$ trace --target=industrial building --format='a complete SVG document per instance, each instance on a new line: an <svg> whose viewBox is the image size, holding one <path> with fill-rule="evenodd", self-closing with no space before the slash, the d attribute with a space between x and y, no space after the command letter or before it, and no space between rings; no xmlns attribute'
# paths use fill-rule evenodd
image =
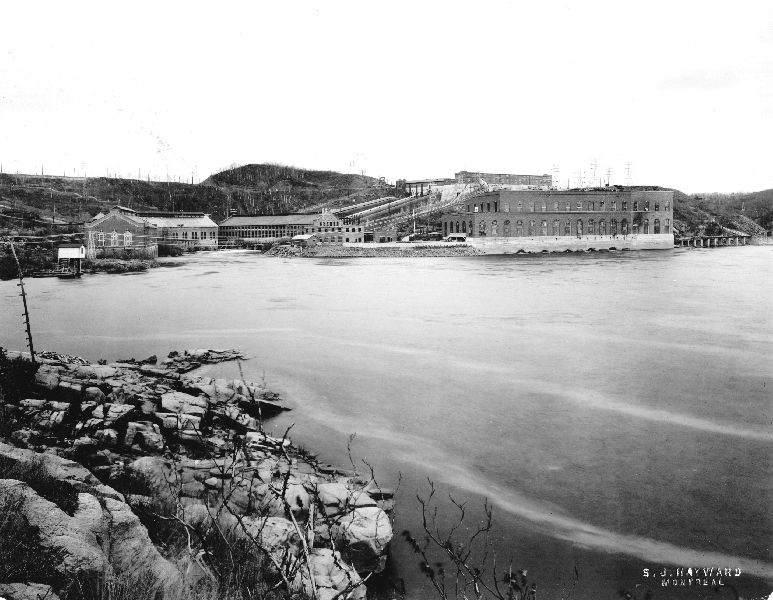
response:
<svg viewBox="0 0 773 600"><path fill-rule="evenodd" d="M466 197L464 201L442 216L443 234L464 233L472 244L485 250L500 253L527 251L615 248L645 249L673 247L673 191L612 188L608 190L550 190L502 190L483 192Z"/></svg>
<svg viewBox="0 0 773 600"><path fill-rule="evenodd" d="M291 239L298 235L315 234L317 241L323 243L364 242L364 228L358 219L339 218L330 211L315 214L257 215L231 216L219 224L219 237L222 244L242 242L268 243L284 239Z"/></svg>
<svg viewBox="0 0 773 600"><path fill-rule="evenodd" d="M548 174L538 175L503 174L465 171L460 171L455 174L455 182L459 184L477 184L482 180L488 185L525 187L544 188L550 188L553 184L551 175Z"/></svg>
<svg viewBox="0 0 773 600"><path fill-rule="evenodd" d="M153 232L159 244L175 245L187 248L216 249L218 244L218 227L208 214L201 212L157 212L136 212L135 215L153 227Z"/></svg>
<svg viewBox="0 0 773 600"><path fill-rule="evenodd" d="M472 186L480 186L510 189L548 189L553 186L552 176L548 174L538 175L490 173L466 171L458 171L453 178L444 178L407 180L401 179L396 182L396 187L411 196L422 196L449 188L453 185L455 191L460 193Z"/></svg>
<svg viewBox="0 0 773 600"><path fill-rule="evenodd" d="M217 225L207 214L200 212L159 212L155 211L141 212L122 206L115 206L106 214L100 213L83 226L87 235L89 251L95 256L134 256L153 257L157 256L159 244L174 245L191 248L217 249Z"/></svg>
<svg viewBox="0 0 773 600"><path fill-rule="evenodd" d="M121 206L115 206L106 213L99 213L90 221L84 224L87 241L87 253L90 258L117 257L130 257L155 258L158 254L158 248L155 227L138 216L135 210Z"/></svg>

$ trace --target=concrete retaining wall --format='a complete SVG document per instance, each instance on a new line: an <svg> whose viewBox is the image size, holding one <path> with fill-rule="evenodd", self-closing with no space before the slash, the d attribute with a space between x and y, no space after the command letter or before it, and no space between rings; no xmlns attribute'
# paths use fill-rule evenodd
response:
<svg viewBox="0 0 773 600"><path fill-rule="evenodd" d="M612 248L619 250L627 249L632 250L669 249L674 247L674 236L670 234L608 235L604 236L598 235L577 237L573 236L564 236L554 237L548 236L526 237L480 237L468 238L466 243L478 249L487 254L512 254L520 251L529 252L540 252L544 250L550 252L597 250L606 250Z"/></svg>

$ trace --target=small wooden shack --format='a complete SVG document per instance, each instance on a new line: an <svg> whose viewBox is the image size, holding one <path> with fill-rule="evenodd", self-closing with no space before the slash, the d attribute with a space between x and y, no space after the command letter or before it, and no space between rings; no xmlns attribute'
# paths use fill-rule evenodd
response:
<svg viewBox="0 0 773 600"><path fill-rule="evenodd" d="M58 274L66 276L80 276L82 272L82 262L86 255L86 248L81 244L62 244L58 246L57 259L58 263L57 268Z"/></svg>
<svg viewBox="0 0 773 600"><path fill-rule="evenodd" d="M318 240L315 234L301 234L294 236L291 240L291 245L293 246L305 248L306 247L313 247L317 244Z"/></svg>

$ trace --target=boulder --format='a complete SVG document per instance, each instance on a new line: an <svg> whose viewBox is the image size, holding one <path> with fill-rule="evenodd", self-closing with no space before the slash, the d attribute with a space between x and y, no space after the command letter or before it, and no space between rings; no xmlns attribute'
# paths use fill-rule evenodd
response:
<svg viewBox="0 0 773 600"><path fill-rule="evenodd" d="M126 434L124 438L124 445L130 447L136 443L144 450L152 452L162 452L164 447L164 440L158 425L154 423L146 421L132 422L128 423Z"/></svg>
<svg viewBox="0 0 773 600"><path fill-rule="evenodd" d="M372 571L379 572L384 568L386 560L385 552L389 543L393 536L392 526L387 515L381 508L367 506L357 508L333 520L330 530L331 537L345 548L347 555L356 569L360 572Z"/></svg>
<svg viewBox="0 0 773 600"><path fill-rule="evenodd" d="M201 427L201 417L195 415L180 413L165 413L157 412L156 416L162 420L162 426L164 429L175 430L186 430L184 429L200 431Z"/></svg>
<svg viewBox="0 0 773 600"><path fill-rule="evenodd" d="M73 401L79 401L82 393L83 387L80 383L77 383L61 379L53 392L61 399L65 399Z"/></svg>
<svg viewBox="0 0 773 600"><path fill-rule="evenodd" d="M132 575L147 574L166 592L165 596L172 597L181 590L183 584L181 574L166 560L161 556L151 541L147 531L127 504L105 497L105 511L109 516L108 538L110 543L108 557L110 565L118 575L125 574Z"/></svg>
<svg viewBox="0 0 773 600"><path fill-rule="evenodd" d="M164 411L175 413L181 413L191 415L204 416L208 408L208 403L206 399L181 392L170 392L162 395L161 400L161 404Z"/></svg>
<svg viewBox="0 0 773 600"><path fill-rule="evenodd" d="M106 447L115 447L118 442L118 433L115 429L109 428L108 428L95 431L92 437Z"/></svg>
<svg viewBox="0 0 773 600"><path fill-rule="evenodd" d="M224 419L227 425L235 425L238 427L254 432L258 432L261 428L258 420L243 412L237 406L227 405L216 413Z"/></svg>
<svg viewBox="0 0 773 600"><path fill-rule="evenodd" d="M29 409L41 409L47 404L46 400L40 399L23 399L18 402L19 406Z"/></svg>
<svg viewBox="0 0 773 600"><path fill-rule="evenodd" d="M139 367L139 371L144 374L153 376L158 377L162 377L174 379L179 378L179 375L173 371L167 370L163 368L159 368L154 366L144 364Z"/></svg>
<svg viewBox="0 0 773 600"><path fill-rule="evenodd" d="M286 506L288 506L297 519L303 519L309 510L310 497L308 492L303 485L296 483L289 483L283 493L283 482L279 481L275 481L270 487L270 494L263 500L269 508L269 514L274 515L284 515Z"/></svg>
<svg viewBox="0 0 773 600"><path fill-rule="evenodd" d="M104 421L103 422L104 426L114 426L118 421L125 420L130 413L136 409L132 405L108 403L96 407L92 414L92 418Z"/></svg>
<svg viewBox="0 0 773 600"><path fill-rule="evenodd" d="M105 379L115 377L117 370L115 367L104 365L89 365L77 367L75 373L78 378L85 379L93 379L91 378Z"/></svg>
<svg viewBox="0 0 773 600"><path fill-rule="evenodd" d="M7 506L12 503L28 524L37 528L41 549L55 557L53 566L57 575L63 579L79 576L87 578L100 576L108 567L108 562L97 540L96 533L83 527L89 519L88 513L92 508L87 501L81 508L81 499L79 494L78 519L69 515L54 503L41 497L25 483L16 480L2 479L0 483L0 506Z"/></svg>
<svg viewBox="0 0 773 600"><path fill-rule="evenodd" d="M253 518L244 516L243 520L248 536L262 548L271 554L274 559L281 564L286 562L289 556L297 557L301 550L301 542L295 527L291 521L282 517Z"/></svg>
<svg viewBox="0 0 773 600"><path fill-rule="evenodd" d="M314 583L314 589L309 578L309 570L304 567L299 569L293 583L295 590L304 592L307 597L315 597L319 600L366 600L366 589L359 576L353 568L345 564L339 553L327 548L315 548L310 551L309 564ZM313 594L316 587L316 596Z"/></svg>
<svg viewBox="0 0 773 600"><path fill-rule="evenodd" d="M59 376L59 368L49 365L41 365L36 373L35 378L36 384L47 390L53 390L58 386L60 377Z"/></svg>
<svg viewBox="0 0 773 600"><path fill-rule="evenodd" d="M86 579L116 576L149 577L155 589L171 594L182 586L182 578L179 572L161 556L151 541L146 530L118 492L102 484L83 466L54 455L37 453L16 448L0 443L0 457L22 464L29 464L31 477L40 466L51 476L79 490L74 511L55 495L51 500L42 497L25 482L14 479L0 479L0 510L11 505L24 524L30 527L39 548L35 553L51 557L53 571L50 581L63 586L75 578ZM26 470L17 468L18 477L24 477Z"/></svg>
<svg viewBox="0 0 773 600"><path fill-rule="evenodd" d="M352 509L358 507L376 507L377 504L370 495L361 490L350 490L346 484L338 482L320 484L316 486L316 495L326 515L330 516L347 512Z"/></svg>
<svg viewBox="0 0 773 600"><path fill-rule="evenodd" d="M282 439L273 437L257 431L250 431L245 434L244 441L244 445L246 449L257 452L264 450L270 450L274 451L279 449L282 447L290 447L290 439Z"/></svg>
<svg viewBox="0 0 773 600"><path fill-rule="evenodd" d="M141 476L153 489L157 496L169 496L174 494L172 488L177 480L177 476L169 462L157 456L146 456L137 459L125 466L126 470L129 474L135 473Z"/></svg>
<svg viewBox="0 0 773 600"><path fill-rule="evenodd" d="M65 417L65 411L41 410L35 414L34 420L37 426L42 429L52 429L60 425L63 421Z"/></svg>
<svg viewBox="0 0 773 600"><path fill-rule="evenodd" d="M4 598L7 600L59 600L59 596L53 592L52 588L48 585L36 583L0 583L0 598Z"/></svg>
<svg viewBox="0 0 773 600"><path fill-rule="evenodd" d="M101 404L105 402L106 398L105 394L100 388L95 386L90 386L92 387L87 387L84 391L84 402L93 402L97 404Z"/></svg>
<svg viewBox="0 0 773 600"><path fill-rule="evenodd" d="M27 448L31 445L33 440L35 436L35 432L32 430L27 428L23 428L12 432L10 437L13 444L21 448Z"/></svg>

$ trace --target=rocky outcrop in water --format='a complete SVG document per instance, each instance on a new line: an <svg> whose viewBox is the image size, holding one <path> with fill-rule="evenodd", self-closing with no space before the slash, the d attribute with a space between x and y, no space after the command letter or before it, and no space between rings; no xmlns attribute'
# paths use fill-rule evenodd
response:
<svg viewBox="0 0 773 600"><path fill-rule="evenodd" d="M239 380L212 379L191 373L199 365L244 358L234 350L190 350L173 354L160 362L128 360L109 364L91 364L80 358L52 353L38 354L40 365L35 375L34 393L4 407L14 429L10 437L17 448L1 447L9 458L40 456L56 479L78 491L70 514L28 485L15 480L0 480L0 503L14 497L32 530L40 532L40 548L54 548L68 557L57 572L93 576L98 572L148 571L165 585L180 586L180 571L190 580L191 562L174 566L157 554L135 512L157 506L160 501L173 508L184 527L225 527L258 543L289 584L299 590L314 585L321 597L364 598L360 574L383 570L392 533L390 517L392 494L353 473L325 465L293 446L289 439L270 436L263 431L264 420L287 409L281 399L263 386ZM128 481L141 482L141 491L116 492ZM195 578L212 576L203 563ZM315 581L309 580L309 566Z"/></svg>

